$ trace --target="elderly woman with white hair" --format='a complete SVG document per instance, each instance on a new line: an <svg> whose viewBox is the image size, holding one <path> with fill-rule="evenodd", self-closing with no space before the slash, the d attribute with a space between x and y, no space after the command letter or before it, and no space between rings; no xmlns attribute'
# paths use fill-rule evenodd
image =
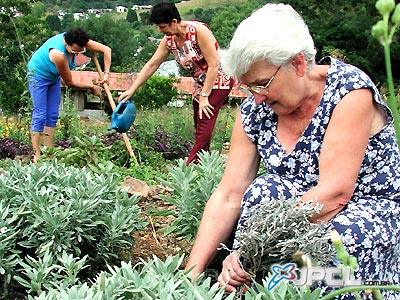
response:
<svg viewBox="0 0 400 300"><path fill-rule="evenodd" d="M228 161L221 183L207 202L197 236L186 269L193 268L194 277L200 274L214 258L221 243L225 242L236 227L243 227L252 207L270 200L296 197L305 203L315 199L322 205L322 209L311 217L309 221L316 223L322 222L338 231L348 252L359 260L354 277L365 280L384 280L394 284L400 283L400 219L400 152L393 125L393 116L371 79L361 69L327 56L315 64L316 51L313 40L303 19L289 4L267 4L242 22L238 27L227 50L221 54L222 65L227 74L237 78L241 87L248 90L250 95L241 105L233 130ZM233 252L224 260L219 282L229 291L250 282L250 277L240 265L237 254ZM266 170L264 174L257 177L260 162ZM393 294L387 293L384 299L399 299Z"/></svg>

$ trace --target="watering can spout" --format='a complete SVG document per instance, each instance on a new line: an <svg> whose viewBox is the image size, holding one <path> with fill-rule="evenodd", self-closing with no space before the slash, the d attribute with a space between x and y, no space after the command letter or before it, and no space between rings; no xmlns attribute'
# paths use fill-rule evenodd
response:
<svg viewBox="0 0 400 300"><path fill-rule="evenodd" d="M111 119L111 124L109 128L107 129L110 130L115 129L118 133L123 133L127 132L133 123L135 119L136 115L136 108L134 103L132 99L127 100L129 101L123 102L121 101L117 106L112 114Z"/></svg>

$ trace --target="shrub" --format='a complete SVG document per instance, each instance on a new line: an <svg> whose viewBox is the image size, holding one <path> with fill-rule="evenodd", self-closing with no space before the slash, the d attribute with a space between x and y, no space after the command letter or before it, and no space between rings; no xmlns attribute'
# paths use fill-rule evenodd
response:
<svg viewBox="0 0 400 300"><path fill-rule="evenodd" d="M172 84L178 81L176 78L172 76L167 77L165 76L154 75L145 82L142 87L135 92L133 99L137 107L142 108L151 108L151 109L163 107L175 97L178 95L178 89Z"/></svg>
<svg viewBox="0 0 400 300"><path fill-rule="evenodd" d="M58 121L57 130L60 135L60 139L68 139L77 135L79 131L80 127L79 120L76 108L74 107L74 103L71 97L71 88L66 88L64 96L63 107L62 111L60 111L60 115Z"/></svg>
<svg viewBox="0 0 400 300"><path fill-rule="evenodd" d="M140 216L140 210L137 205L138 197L130 197L118 185L120 179L107 172L107 176L94 174L86 168L79 169L54 162L45 162L39 165L22 166L16 163L12 164L5 174L0 175L0 209L2 224L0 238L2 242L0 248L0 280L5 287L10 282L9 288L0 293L0 298L21 288L15 280L30 290L36 292L54 285L50 282L58 278L57 272L51 272L53 264L60 259L64 262L64 269L68 269L65 264L75 265L79 262L87 265L87 269L80 271L79 278L84 280L107 265L129 257L130 249L134 242L133 233L143 228L145 223Z"/></svg>
<svg viewBox="0 0 400 300"><path fill-rule="evenodd" d="M85 299L90 300L117 299L133 299L140 300L144 299L155 300L191 299L196 300L210 299L219 300L223 299L230 300L234 299L234 294L225 297L223 289L216 284L211 286L211 281L209 277L204 280L198 280L193 283L188 274L179 268L183 260L183 256L169 256L164 262L154 256L153 258L133 267L131 263L122 262L120 267L109 267L108 272L103 272L99 274L91 285L85 284L78 285L68 288L54 289L47 292L44 292L37 297L29 297L28 300L62 300Z"/></svg>
<svg viewBox="0 0 400 300"><path fill-rule="evenodd" d="M164 231L165 235L173 232L178 236L184 236L188 241L193 240L197 232L206 202L221 180L224 168L224 163L222 157L215 151L210 152L204 152L199 154L199 165L191 164L187 167L184 160L180 159L175 167L168 167L171 179L169 181L163 180L163 184L172 189L175 193L171 196L162 196L163 200L175 206L175 210L162 210L158 212L148 212L157 215L172 215L176 218L172 226Z"/></svg>

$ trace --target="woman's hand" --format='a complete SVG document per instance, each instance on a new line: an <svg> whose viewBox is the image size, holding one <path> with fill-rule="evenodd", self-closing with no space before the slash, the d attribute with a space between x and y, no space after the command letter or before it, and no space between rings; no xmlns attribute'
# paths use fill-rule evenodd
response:
<svg viewBox="0 0 400 300"><path fill-rule="evenodd" d="M124 91L126 92L121 93L121 94L118 99L118 103L119 102L121 101L126 102L132 97L133 93L128 90Z"/></svg>
<svg viewBox="0 0 400 300"><path fill-rule="evenodd" d="M101 96L103 90L100 86L94 85L92 88L92 93L97 96Z"/></svg>
<svg viewBox="0 0 400 300"><path fill-rule="evenodd" d="M201 120L202 118L204 113L206 117L210 119L214 114L213 111L214 107L209 103L208 98L209 97L204 96L200 96L199 101L199 116Z"/></svg>
<svg viewBox="0 0 400 300"><path fill-rule="evenodd" d="M239 261L238 255L236 252L232 252L223 262L223 268L221 273L218 278L219 286L225 286L225 290L228 292L232 292L236 290L236 288L244 285L245 284L250 284L251 280L250 276L243 270Z"/></svg>
<svg viewBox="0 0 400 300"><path fill-rule="evenodd" d="M104 83L110 84L109 83L109 73L104 73L103 79L100 79L99 82L102 86Z"/></svg>

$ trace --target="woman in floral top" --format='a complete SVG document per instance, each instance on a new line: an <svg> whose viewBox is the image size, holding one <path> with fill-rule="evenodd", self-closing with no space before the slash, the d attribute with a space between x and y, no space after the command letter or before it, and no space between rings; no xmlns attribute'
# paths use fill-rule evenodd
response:
<svg viewBox="0 0 400 300"><path fill-rule="evenodd" d="M227 99L234 83L233 79L226 75L221 68L218 54L219 46L209 27L205 24L200 22L182 20L178 11L174 3L162 2L155 5L152 9L150 15L150 21L158 27L161 33L165 34L156 51L150 60L146 63L129 89L120 95L119 100L125 101L133 95L135 91L143 85L154 73L165 60L172 54L177 62L185 69L189 72L194 79L193 98L194 119L195 131L195 143L186 162L187 165L198 160L198 153L202 150L209 151L213 131L218 115L220 109Z"/></svg>
<svg viewBox="0 0 400 300"><path fill-rule="evenodd" d="M241 23L238 27L227 51L222 54L222 65L228 74L239 79L242 87L247 89L251 94L242 104L234 126L229 157L222 181L207 203L195 243L186 268L194 267L193 276L202 272L214 256L220 244L226 240L235 226L243 227L252 207L276 199L297 197L304 203L316 199L322 206L321 211L310 218L310 222L322 222L338 231L348 252L357 258L358 264L354 277L364 280L383 280L393 284L400 284L400 155L393 124L393 116L371 79L358 68L329 57L315 64L316 51L310 34L300 15L289 5L279 4L267 4ZM219 281L229 292L250 281L249 275L241 268L237 255L234 251L225 259ZM400 299L400 293L386 292L383 299ZM260 162L267 172L256 178ZM350 294L341 299L352 299Z"/></svg>

